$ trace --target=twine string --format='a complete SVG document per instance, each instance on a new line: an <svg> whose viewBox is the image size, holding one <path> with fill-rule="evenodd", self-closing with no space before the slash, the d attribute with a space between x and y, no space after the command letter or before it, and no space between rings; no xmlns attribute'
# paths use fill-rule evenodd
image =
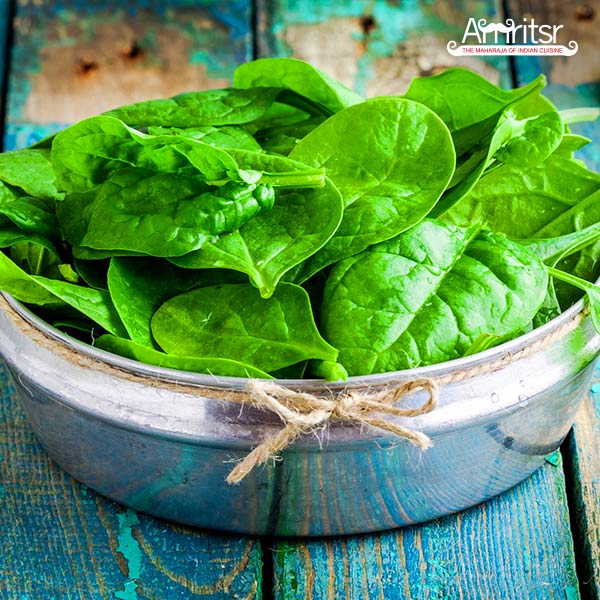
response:
<svg viewBox="0 0 600 600"><path fill-rule="evenodd" d="M412 381L401 382L394 386L375 392L350 390L334 399L293 390L265 380L252 380L248 383L246 391L253 406L266 409L278 415L285 425L282 429L272 436L266 438L243 459L229 474L226 481L230 484L236 484L243 480L254 468L266 462L285 448L302 434L306 434L328 425L334 420L357 423L387 431L407 440L423 450L431 447L431 439L424 433L401 426L389 420L391 416L413 417L425 414L433 410L437 406L439 391L437 383L431 379L417 379ZM408 394L422 390L428 392L428 399L416 408L402 408L394 405ZM387 419L377 415L386 415Z"/></svg>

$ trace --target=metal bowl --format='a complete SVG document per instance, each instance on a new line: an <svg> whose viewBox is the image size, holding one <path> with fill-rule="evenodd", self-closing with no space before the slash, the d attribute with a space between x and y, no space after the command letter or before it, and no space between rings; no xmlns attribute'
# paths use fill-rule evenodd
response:
<svg viewBox="0 0 600 600"><path fill-rule="evenodd" d="M148 366L92 348L53 329L6 295L0 299L0 353L4 356L32 428L50 455L70 474L98 492L142 512L199 527L254 534L313 536L375 531L417 523L470 507L506 490L531 474L561 442L572 425L581 400L588 389L600 341L580 301L557 319L513 341L474 356L414 370L352 378L345 385L327 385L335 395L345 387L375 388L392 381L444 377L467 370L484 372L441 387L439 406L431 413L411 419L395 417L394 422L423 431L433 439L433 448L423 451L387 433L335 421L328 429L303 437L283 452L283 458L252 471L238 486L224 482L231 468L266 436L282 428L275 414L227 401L227 394L244 388L248 380L195 374ZM303 390L325 389L324 383L312 381L278 381L283 385ZM409 406L423 402L423 392L415 392L406 400Z"/></svg>

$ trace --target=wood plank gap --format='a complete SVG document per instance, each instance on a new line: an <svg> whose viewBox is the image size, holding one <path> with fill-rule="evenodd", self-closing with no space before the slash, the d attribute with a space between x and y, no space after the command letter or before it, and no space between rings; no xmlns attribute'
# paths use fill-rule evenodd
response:
<svg viewBox="0 0 600 600"><path fill-rule="evenodd" d="M249 15L250 22L251 46L252 57L255 61L259 56L259 45L258 41L259 37L259 29L258 16L259 8L258 4L259 0L253 0L250 2Z"/></svg>
<svg viewBox="0 0 600 600"><path fill-rule="evenodd" d="M276 541L274 537L263 537L259 539L260 543L262 558L262 569L261 573L262 583L262 600L274 600L274 589L275 585L274 572L274 566L273 566Z"/></svg>
<svg viewBox="0 0 600 600"><path fill-rule="evenodd" d="M517 87L519 83L517 73L517 67L515 57L509 54L508 61L508 69L511 82L513 88ZM505 21L508 18L512 17L510 10L510 0L501 0L500 7L500 18Z"/></svg>
<svg viewBox="0 0 600 600"><path fill-rule="evenodd" d="M600 600L596 585L590 585L594 577L593 564L599 557L593 555L588 541L586 524L580 516L584 514L583 507L585 502L577 465L576 446L572 429L561 447L561 453L563 460L563 467L565 479L565 490L569 512L570 526L574 542L575 565L579 584L579 588L582 600Z"/></svg>
<svg viewBox="0 0 600 600"><path fill-rule="evenodd" d="M11 63L11 53L14 35L14 20L17 0L5 0L0 8L0 114L0 151L4 151L4 138L7 102L7 94Z"/></svg>

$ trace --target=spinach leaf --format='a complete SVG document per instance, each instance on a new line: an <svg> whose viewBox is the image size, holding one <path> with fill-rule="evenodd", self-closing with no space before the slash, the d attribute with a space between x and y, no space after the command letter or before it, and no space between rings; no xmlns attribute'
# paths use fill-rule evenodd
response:
<svg viewBox="0 0 600 600"><path fill-rule="evenodd" d="M265 87L281 88L293 91L302 96L325 108L328 113L332 114L352 105L361 103L363 99L337 81L305 61L292 58L263 58L238 66L234 73L234 87L241 88L261 89Z"/></svg>
<svg viewBox="0 0 600 600"><path fill-rule="evenodd" d="M34 198L23 195L0 182L0 215L10 220L22 230L27 233L40 235L56 239L60 237L58 231L57 222L54 210L54 201L40 198Z"/></svg>
<svg viewBox="0 0 600 600"><path fill-rule="evenodd" d="M269 298L282 277L324 245L339 227L343 211L343 203L339 190L328 180L323 189L308 190L304 189L288 190L277 189L274 209L256 216L237 230L205 244L201 249L183 256L170 259L173 263L182 267L197 269L223 268L236 270L248 275L263 297ZM306 165L280 156L235 150L230 151L238 163L252 169L269 172L277 184L277 178L296 183L303 183Z"/></svg>
<svg viewBox="0 0 600 600"><path fill-rule="evenodd" d="M126 332L107 292L84 287L67 282L35 275L29 275L19 267L4 254L0 252L0 288L22 302L38 305L55 305L64 303L74 308L98 324L107 331L116 335L125 336Z"/></svg>
<svg viewBox="0 0 600 600"><path fill-rule="evenodd" d="M304 260L312 255L329 240L338 227L342 218L343 204L340 194L332 183L321 189L278 192L274 208L270 211L262 213L235 231L219 237L216 241L207 243L199 250L180 257L170 259L174 264L188 268L226 268L246 273L263 298L269 298L274 292L281 278Z"/></svg>
<svg viewBox="0 0 600 600"><path fill-rule="evenodd" d="M130 340L110 335L103 335L96 340L95 345L99 348L124 357L160 367L208 374L218 376L243 377L271 379L270 375L254 367L235 360L216 357L209 358L177 356L167 354L136 343Z"/></svg>
<svg viewBox="0 0 600 600"><path fill-rule="evenodd" d="M254 121L265 114L279 95L281 90L275 88L227 89L186 92L167 99L156 99L123 106L104 113L108 116L115 117L132 126L144 126L179 127L183 128L242 124Z"/></svg>
<svg viewBox="0 0 600 600"><path fill-rule="evenodd" d="M289 157L309 165L326 167L328 175L342 194L345 205L342 223L334 235L324 247L307 261L297 281L303 281L326 266L363 250L368 246L393 237L417 223L433 208L451 179L455 162L455 157L451 138L447 128L435 113L418 103L399 98L376 98L343 110L325 121L298 143Z"/></svg>
<svg viewBox="0 0 600 600"><path fill-rule="evenodd" d="M110 263L110 259L96 260L89 260L74 258L73 261L74 268L82 280L89 286L97 289L108 290L107 275Z"/></svg>
<svg viewBox="0 0 600 600"><path fill-rule="evenodd" d="M503 163L516 166L520 170L529 167L533 167L542 162L558 148L563 136L563 125L557 112L551 112L525 119L519 119L510 109L502 114L487 146L485 145L460 158L452 181L440 200L430 213L431 217L438 217L447 211L470 192L483 175Z"/></svg>
<svg viewBox="0 0 600 600"><path fill-rule="evenodd" d="M596 331L600 334L600 286L560 270L552 267L548 267L549 274L555 279L575 287L585 292L590 310L590 315Z"/></svg>
<svg viewBox="0 0 600 600"><path fill-rule="evenodd" d="M0 252L0 289L5 292L10 294L16 299L26 303L38 305L54 305L60 303L59 299L39 284L4 253Z"/></svg>
<svg viewBox="0 0 600 600"><path fill-rule="evenodd" d="M541 115L520 121L514 118L510 124L514 132L506 144L496 153L495 158L501 162L523 168L536 165L544 161L559 145L562 139L564 130L563 122L557 112L549 112ZM512 117L508 112L507 120Z"/></svg>
<svg viewBox="0 0 600 600"><path fill-rule="evenodd" d="M51 275L50 270L61 262L58 251L53 243L44 237L26 233L22 231L14 225L9 225L0 228L0 248L10 248L8 254L12 260L21 268L30 274L38 275L42 274L47 276Z"/></svg>
<svg viewBox="0 0 600 600"><path fill-rule="evenodd" d="M220 234L235 230L260 212L272 208L275 197L273 189L269 186L230 182L220 188L210 189L201 177L167 173L160 173L134 168L124 168L114 172L90 195L69 195L61 203L58 216L62 221L68 241L74 245L109 251L122 250L157 256L179 256L197 249Z"/></svg>
<svg viewBox="0 0 600 600"><path fill-rule="evenodd" d="M162 305L152 318L152 332L156 341L166 352L177 356L218 357L240 361L267 372L283 368L307 359L315 358L335 362L339 352L322 339L315 325L308 296L302 288L293 284L281 283L269 299L262 299L255 289L248 284L227 285L199 288L172 298Z"/></svg>
<svg viewBox="0 0 600 600"><path fill-rule="evenodd" d="M324 117L315 117L296 123L277 126L273 126L257 131L255 135L256 139L265 151L280 154L286 156L293 150L297 143L324 121Z"/></svg>
<svg viewBox="0 0 600 600"><path fill-rule="evenodd" d="M470 193L463 198L441 217L444 222L465 226L478 220L486 222L490 229L503 233L517 239L524 239L534 237L538 231L542 237L554 237L573 230L572 229L541 232L544 227L575 205L600 189L600 175L589 170L579 161L567 158L560 148L543 162L532 168L523 168L507 165L501 166L482 177Z"/></svg>
<svg viewBox="0 0 600 600"><path fill-rule="evenodd" d="M52 145L51 156L60 189L71 192L84 192L102 183L114 170L128 166L134 166L161 173L182 173L201 176L208 183L223 183L227 181L240 181L253 184L260 179L260 173L241 170L231 156L224 150L188 137L173 135L152 136L133 129L116 118L105 116L97 116L79 122L58 133Z"/></svg>
<svg viewBox="0 0 600 600"><path fill-rule="evenodd" d="M554 280L550 277L547 288L547 292L541 307L540 308L533 319L532 326L535 328L539 327L559 316L562 311L556 293Z"/></svg>
<svg viewBox="0 0 600 600"><path fill-rule="evenodd" d="M478 228L455 228L428 219L397 237L341 262L332 269L326 285L322 310L322 326L325 338L340 350L339 360L352 376L396 370L431 364L463 356L480 336L508 336L517 334L530 323L544 300L548 279L546 268L536 256L518 244L491 232L478 232Z"/></svg>
<svg viewBox="0 0 600 600"><path fill-rule="evenodd" d="M203 283L207 279L204 274L195 270L182 270L166 262L152 259L120 258L111 258L107 279L110 295L116 309L131 339L139 344L150 347L154 346L150 326L151 317L166 300Z"/></svg>
<svg viewBox="0 0 600 600"><path fill-rule="evenodd" d="M232 126L212 127L214 126L181 128L153 126L147 128L149 134L158 136L163 135L178 135L198 140L210 145L219 147L224 149L229 148L238 148L253 151L260 151L262 146L248 133L243 128Z"/></svg>
<svg viewBox="0 0 600 600"><path fill-rule="evenodd" d="M56 185L56 177L50 159L50 151L41 149L21 149L0 153L0 180L13 186L20 188L27 195L43 198L55 198L59 197Z"/></svg>
<svg viewBox="0 0 600 600"><path fill-rule="evenodd" d="M562 259L583 249L600 240L600 214L599 219L596 223L582 229L556 237L536 239L519 240L519 242L533 252L548 265L554 266ZM596 200L600 200L600 195Z"/></svg>
<svg viewBox="0 0 600 600"><path fill-rule="evenodd" d="M490 136L496 127L498 120L507 108L533 95L539 94L546 82L543 75L521 88L510 90L504 90L491 83L481 76L464 68L454 67L436 75L413 79L404 97L421 103L437 113L450 129L455 147L457 156L461 156Z"/></svg>

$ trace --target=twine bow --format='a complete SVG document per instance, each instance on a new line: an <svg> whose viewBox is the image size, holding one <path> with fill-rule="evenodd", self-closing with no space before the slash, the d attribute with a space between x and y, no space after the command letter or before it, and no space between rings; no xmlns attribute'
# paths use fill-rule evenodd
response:
<svg viewBox="0 0 600 600"><path fill-rule="evenodd" d="M379 415L407 417L420 416L433 410L437 404L439 393L437 384L432 379L417 379L412 381L402 382L393 387L378 391L360 391L350 390L335 398L318 396L309 393L296 391L264 380L251 380L245 389L253 406L270 410L278 415L285 425L277 434L264 440L241 461L229 474L226 480L228 484L236 484L243 480L253 469L284 449L299 436L329 425L332 420L346 421L366 425L387 431L407 440L421 449L426 449L432 446L430 438L423 433L401 426ZM395 406L405 395L418 390L427 390L430 396L423 404L415 408L403 408Z"/></svg>

